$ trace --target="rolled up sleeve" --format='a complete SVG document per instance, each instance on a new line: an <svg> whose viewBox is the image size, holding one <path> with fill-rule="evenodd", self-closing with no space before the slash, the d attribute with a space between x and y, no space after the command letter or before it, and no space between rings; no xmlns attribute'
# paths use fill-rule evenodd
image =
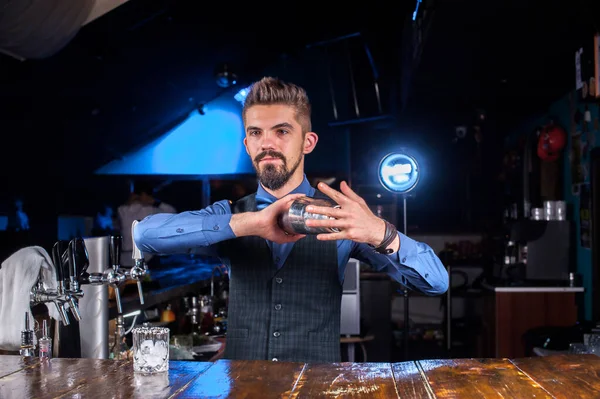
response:
<svg viewBox="0 0 600 399"><path fill-rule="evenodd" d="M176 214L157 214L146 217L135 227L134 238L136 244L143 252L155 254L202 253L209 255L215 255L212 246L216 243L236 237L230 227L231 213L228 201L220 201L208 207L197 211L189 211Z"/></svg>

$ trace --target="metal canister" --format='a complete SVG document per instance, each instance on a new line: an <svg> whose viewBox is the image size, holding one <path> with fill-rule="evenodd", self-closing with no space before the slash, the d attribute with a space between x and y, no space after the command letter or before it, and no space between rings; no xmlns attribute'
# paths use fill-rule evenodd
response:
<svg viewBox="0 0 600 399"><path fill-rule="evenodd" d="M339 232L338 228L316 227L311 227L306 225L306 220L317 220L334 219L328 216L320 214L308 212L306 210L307 206L311 205L323 207L341 208L334 202L327 199L320 199L309 197L301 197L292 203L288 211L281 214L278 221L280 227L285 231L291 234L318 234Z"/></svg>

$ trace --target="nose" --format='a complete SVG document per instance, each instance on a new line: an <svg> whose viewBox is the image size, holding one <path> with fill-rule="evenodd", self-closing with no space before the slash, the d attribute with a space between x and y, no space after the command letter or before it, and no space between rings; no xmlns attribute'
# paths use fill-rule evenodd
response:
<svg viewBox="0 0 600 399"><path fill-rule="evenodd" d="M270 132L267 132L263 134L263 135L261 143L261 148L263 151L267 150L271 150L275 149L275 138L276 138L275 134L274 134Z"/></svg>

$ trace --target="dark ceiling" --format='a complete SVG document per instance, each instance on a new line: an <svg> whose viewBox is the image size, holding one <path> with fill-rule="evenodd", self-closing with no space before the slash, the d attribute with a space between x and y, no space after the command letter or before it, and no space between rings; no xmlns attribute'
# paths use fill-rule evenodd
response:
<svg viewBox="0 0 600 399"><path fill-rule="evenodd" d="M282 54L294 54L313 42L360 31L372 38L371 43L376 53L387 46L397 45L404 22L414 9L416 1L404 1L399 5L381 1L361 3L361 8L346 6L329 11L306 3L287 9L257 9L255 3L218 5L188 0L131 0L83 28L71 43L59 53L47 59L19 62L7 57L1 57L2 132L10 143L2 160L5 174L32 167L43 173L88 172L159 135L187 114L197 104L209 101L221 92L213 77L214 67L223 62L230 63L244 83L260 77L265 68L281 59ZM541 110L573 86L573 54L582 37L594 29L593 16L598 14L590 1L504 1L446 0L433 3L434 16L419 68L411 84L411 94L400 123L424 126L449 142L453 126L468 123L476 108L482 108L504 129L526 116Z"/></svg>
<svg viewBox="0 0 600 399"><path fill-rule="evenodd" d="M342 17L340 10L329 11L306 4L286 10L257 9L254 3L217 5L189 0L131 0L83 28L73 40L58 54L46 59L21 62L7 57L2 58L1 90L4 106L2 112L6 136L10 135L13 151L7 156L15 163L22 157L21 149L41 173L88 172L163 133L187 115L196 105L209 101L222 92L212 76L217 65L227 62L239 76L240 85L260 77L265 67L279 60L284 53L293 54L314 42L363 30L368 31L375 28L384 33L401 31L401 22L415 5L408 1L405 7L384 5L377 1L367 9L348 9ZM377 45L381 46L389 41L383 40ZM386 29L379 29L382 22Z"/></svg>

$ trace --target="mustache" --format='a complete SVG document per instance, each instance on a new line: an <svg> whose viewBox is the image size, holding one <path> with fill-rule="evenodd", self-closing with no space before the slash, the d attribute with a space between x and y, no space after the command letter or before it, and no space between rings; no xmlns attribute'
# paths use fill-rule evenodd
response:
<svg viewBox="0 0 600 399"><path fill-rule="evenodd" d="M258 163L261 160L266 157L278 158L284 161L286 160L283 154L279 152L272 150L267 150L257 155L254 160Z"/></svg>

